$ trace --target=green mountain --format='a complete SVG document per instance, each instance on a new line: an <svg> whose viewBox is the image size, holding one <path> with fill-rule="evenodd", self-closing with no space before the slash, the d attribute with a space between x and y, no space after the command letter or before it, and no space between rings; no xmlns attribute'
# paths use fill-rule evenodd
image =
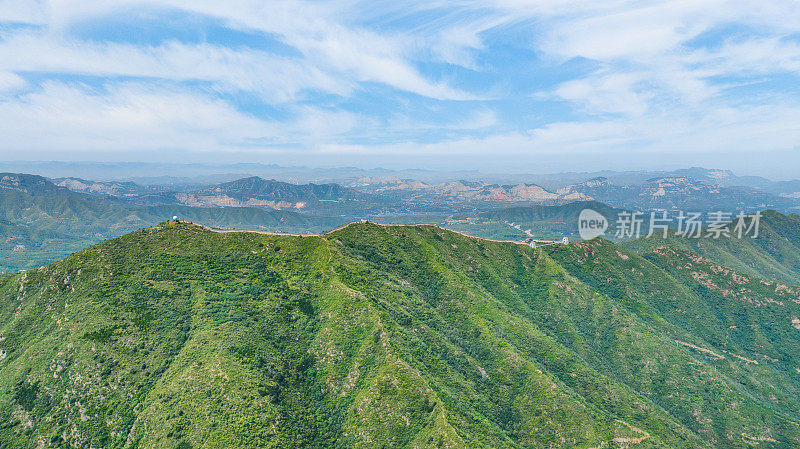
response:
<svg viewBox="0 0 800 449"><path fill-rule="evenodd" d="M433 214L378 217L381 221L393 223L418 224L433 224L470 235L487 239L523 241L528 238L559 240L566 236L573 240L579 240L578 229L578 221L581 210L589 208L605 216L610 225L607 235L615 233L618 214L623 211L595 201L577 201L562 205L552 206L535 205L500 208L478 213L449 214L437 215Z"/></svg>
<svg viewBox="0 0 800 449"><path fill-rule="evenodd" d="M605 216L612 228L608 231L609 235L615 231L613 227L621 210L595 201L578 201L556 206L528 206L505 208L485 212L477 215L478 221L473 227L481 224L485 227L492 223L504 224L507 230L509 224L513 224L517 230L530 231L532 235L539 238L559 239L567 235L576 240L578 232L578 218L582 210L591 209Z"/></svg>
<svg viewBox="0 0 800 449"><path fill-rule="evenodd" d="M82 250L94 242L89 241L56 232L43 230L0 219L0 274L16 272L22 269L34 268L62 258L69 254Z"/></svg>
<svg viewBox="0 0 800 449"><path fill-rule="evenodd" d="M797 447L800 441L800 288L735 272L688 252L666 247L641 255L601 240L544 249L475 239L432 226L383 226L359 222L316 238L240 233L216 233L193 225L167 223L107 241L45 267L0 279L0 447L60 446L103 447L455 447L473 448L576 447L682 448Z"/></svg>
<svg viewBox="0 0 800 449"><path fill-rule="evenodd" d="M0 173L0 191L6 190L22 192L32 195L51 195L65 193L67 189L56 185L47 179L38 175L11 173Z"/></svg>
<svg viewBox="0 0 800 449"><path fill-rule="evenodd" d="M312 183L299 185L275 180L269 180L254 176L186 192L167 192L151 195L145 195L135 199L137 203L150 205L161 204L183 204L191 206L218 207L246 207L250 206L284 210L294 210L325 215L335 214L362 215L370 211L380 210L392 204L382 197L360 192L354 189L337 184L316 184Z"/></svg>
<svg viewBox="0 0 800 449"><path fill-rule="evenodd" d="M592 209L607 217L611 221L615 220L617 215L622 210L613 208L605 204L594 201L579 201L556 206L529 206L498 209L479 214L480 217L490 219L532 223L544 221L563 222L567 223L573 227L570 229L577 229L578 218L581 211L585 209Z"/></svg>
<svg viewBox="0 0 800 449"><path fill-rule="evenodd" d="M248 207L205 208L178 205L140 206L116 199L99 197L70 191L39 176L29 175L2 174L0 185L0 274L34 268L57 260L106 239L159 223L176 215L185 220L200 222L213 226L229 228L243 228L294 233L308 233L321 232L343 223L345 218L316 216L287 211Z"/></svg>
<svg viewBox="0 0 800 449"><path fill-rule="evenodd" d="M269 180L254 176L220 184L208 189L208 193L223 193L235 198L242 200L253 198L276 200L296 201L345 200L363 198L364 195L352 189L336 184L311 184L300 185L283 182L272 179Z"/></svg>
<svg viewBox="0 0 800 449"><path fill-rule="evenodd" d="M763 213L759 222L757 238L752 238L752 232L740 238L735 234L718 238L689 238L678 236L672 231L664 238L662 233L656 233L648 237L625 243L624 245L636 251L645 253L666 245L694 252L720 264L751 275L798 285L800 281L800 215L794 214L785 215L772 210L768 210Z"/></svg>

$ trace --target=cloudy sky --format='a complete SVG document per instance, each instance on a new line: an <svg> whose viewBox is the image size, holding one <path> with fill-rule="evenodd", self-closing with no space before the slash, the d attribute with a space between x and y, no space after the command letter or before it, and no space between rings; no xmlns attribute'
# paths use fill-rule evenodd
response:
<svg viewBox="0 0 800 449"><path fill-rule="evenodd" d="M0 0L0 158L208 159L343 163L361 160L449 160L468 165L492 161L573 160L577 158L663 160L673 158L678 164L757 160L784 165L800 159L800 4L795 0L584 1L580 0L387 1L177 0Z"/></svg>

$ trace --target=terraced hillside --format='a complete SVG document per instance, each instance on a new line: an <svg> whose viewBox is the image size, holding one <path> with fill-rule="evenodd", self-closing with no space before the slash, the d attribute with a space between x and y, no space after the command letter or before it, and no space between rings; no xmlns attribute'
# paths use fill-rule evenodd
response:
<svg viewBox="0 0 800 449"><path fill-rule="evenodd" d="M361 222L319 237L296 237L243 233L214 233L193 225L169 223L139 231L91 247L64 260L26 273L0 279L0 447L71 446L76 447L565 447L600 448L797 447L800 443L800 289L731 271L684 251L662 246L643 256L601 240L542 250L511 243L488 242L429 226L381 226Z"/></svg>

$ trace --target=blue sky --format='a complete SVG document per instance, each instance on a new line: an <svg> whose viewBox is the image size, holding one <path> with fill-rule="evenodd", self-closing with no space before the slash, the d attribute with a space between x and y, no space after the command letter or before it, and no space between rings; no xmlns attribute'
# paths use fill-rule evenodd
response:
<svg viewBox="0 0 800 449"><path fill-rule="evenodd" d="M96 0L68 1L0 0L0 159L44 158L261 160L304 164L395 161L427 161L479 166L497 161L574 160L674 160L676 165L731 160L778 163L800 160L800 11L796 1L619 1L544 0L448 1L320 1Z"/></svg>

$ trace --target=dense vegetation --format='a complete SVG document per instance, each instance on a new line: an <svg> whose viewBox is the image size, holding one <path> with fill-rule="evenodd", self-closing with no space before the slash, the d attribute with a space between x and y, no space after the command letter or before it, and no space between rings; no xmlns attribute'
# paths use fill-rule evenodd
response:
<svg viewBox="0 0 800 449"><path fill-rule="evenodd" d="M467 226L452 226L452 228L469 232L480 229L475 235L492 238L502 238L509 239L510 231L518 230L517 239L526 237L524 231L529 229L535 238L552 239L560 239L566 235L573 240L578 240L578 221L581 210L590 209L598 212L606 218L611 227L606 235L613 235L618 214L620 210L595 201L577 201L557 206L523 206L497 209L478 214L476 222ZM497 224L498 231L494 234L487 232L493 224ZM508 227L512 223L519 228Z"/></svg>
<svg viewBox="0 0 800 449"><path fill-rule="evenodd" d="M18 189L0 185L0 273L11 273L40 266L59 259L106 239L159 223L177 214L183 219L220 227L246 228L295 233L321 232L342 223L346 219L304 215L289 211L244 207L207 208L174 205L158 206L137 206L114 198L101 198L72 192L56 186L40 177L28 175L23 186Z"/></svg>
<svg viewBox="0 0 800 449"><path fill-rule="evenodd" d="M658 247L667 245L691 251L704 256L720 264L751 275L800 285L800 215L794 214L785 215L772 210L766 210L760 220L758 238L752 238L752 232L741 239L735 234L718 238L689 238L678 236L671 231L665 239L662 233L657 233L650 237L626 243L625 246L643 253L647 253Z"/></svg>
<svg viewBox="0 0 800 449"><path fill-rule="evenodd" d="M585 447L797 447L800 442L800 288L738 273L683 250L661 246L643 256L601 240L543 250L515 244L482 241L430 226L381 226L361 222L321 237L270 236L251 233L220 234L191 225L168 223L104 242L51 265L0 280L0 447L71 446L84 447Z"/></svg>
<svg viewBox="0 0 800 449"><path fill-rule="evenodd" d="M268 180L258 177L250 177L220 184L207 190L211 193L223 193L241 200L256 198L273 200L302 201L329 200L327 201L364 200L368 196L350 188L344 187L338 184L316 184L312 183L301 185L278 181L273 179Z"/></svg>

